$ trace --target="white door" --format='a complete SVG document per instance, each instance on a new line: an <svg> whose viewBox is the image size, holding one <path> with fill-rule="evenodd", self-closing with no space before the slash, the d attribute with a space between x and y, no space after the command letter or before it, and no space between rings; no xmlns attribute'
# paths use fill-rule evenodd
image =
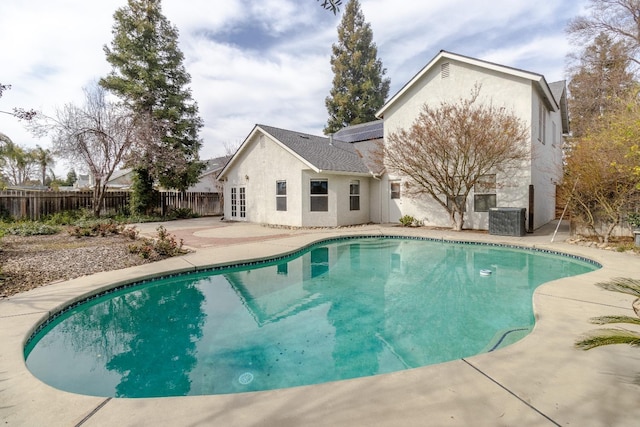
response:
<svg viewBox="0 0 640 427"><path fill-rule="evenodd" d="M246 187L231 187L231 219L233 220L246 221Z"/></svg>

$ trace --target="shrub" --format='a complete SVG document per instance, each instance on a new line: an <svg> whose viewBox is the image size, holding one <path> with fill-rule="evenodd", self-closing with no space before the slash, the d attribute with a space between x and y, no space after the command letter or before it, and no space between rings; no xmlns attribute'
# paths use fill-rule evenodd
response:
<svg viewBox="0 0 640 427"><path fill-rule="evenodd" d="M117 223L111 220L105 221L94 220L92 221L82 222L69 228L68 231L70 235L77 237L93 237L98 236L105 237L109 235L115 235L120 234L124 231L125 225Z"/></svg>
<svg viewBox="0 0 640 427"><path fill-rule="evenodd" d="M129 252L138 254L145 259L152 259L177 256L187 253L187 251L183 249L183 240L177 241L175 237L167 232L166 228L161 225L156 229L157 233L157 239L140 239L135 243L128 246Z"/></svg>
<svg viewBox="0 0 640 427"><path fill-rule="evenodd" d="M406 227L410 226L416 221L415 218L409 215L405 215L399 219L399 221L402 225L402 226Z"/></svg>
<svg viewBox="0 0 640 427"><path fill-rule="evenodd" d="M32 221L28 221L24 222L14 223L8 225L3 228L5 234L10 235L28 236L41 235L49 235L56 234L60 231L59 227L38 222Z"/></svg>
<svg viewBox="0 0 640 427"><path fill-rule="evenodd" d="M168 217L172 219L184 219L195 218L199 216L195 213L189 208L176 208L169 213Z"/></svg>

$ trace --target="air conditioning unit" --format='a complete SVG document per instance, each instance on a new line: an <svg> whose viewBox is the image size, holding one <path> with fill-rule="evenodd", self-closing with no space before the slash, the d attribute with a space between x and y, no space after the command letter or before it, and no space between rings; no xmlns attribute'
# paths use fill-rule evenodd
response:
<svg viewBox="0 0 640 427"><path fill-rule="evenodd" d="M523 236L526 234L525 219L526 208L519 208L501 207L499 208L491 208L489 211L489 234L494 235L517 236Z"/></svg>

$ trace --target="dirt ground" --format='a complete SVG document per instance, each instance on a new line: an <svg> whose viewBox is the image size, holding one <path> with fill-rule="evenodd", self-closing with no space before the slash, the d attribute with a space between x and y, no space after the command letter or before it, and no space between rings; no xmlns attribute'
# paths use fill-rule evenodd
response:
<svg viewBox="0 0 640 427"><path fill-rule="evenodd" d="M66 280L103 271L113 270L147 263L152 261L130 252L128 248L134 241L121 235L113 235L105 237L76 237L62 232L54 235L22 236L5 236L0 241L0 298L5 298L14 294L54 282Z"/></svg>

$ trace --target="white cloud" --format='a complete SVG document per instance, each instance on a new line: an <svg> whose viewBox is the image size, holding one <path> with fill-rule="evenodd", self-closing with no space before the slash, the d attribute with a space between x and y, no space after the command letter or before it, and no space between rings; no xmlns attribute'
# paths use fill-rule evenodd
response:
<svg viewBox="0 0 640 427"><path fill-rule="evenodd" d="M336 27L341 19L323 10L316 0L227 0L220 2L205 0L163 0L163 13L180 31L180 47L185 55L185 65L192 78L191 89L206 125L201 134L204 144L201 154L203 158L224 154L223 144L234 144L244 139L256 123L320 134L327 117L324 101L329 92L332 76L329 61L332 43L337 39ZM470 0L416 2L381 0L360 0L366 21L371 23L380 57L392 82L392 93L403 85L442 48L448 50L543 74L551 81L564 78L564 56L570 48L564 34L565 21L580 12L587 1L565 2L542 0L533 3L499 0L489 3ZM56 107L82 100L82 87L110 71L102 47L111 43L114 11L126 4L126 0L83 1L79 0L1 0L0 5L0 38L3 42L0 83L14 86L0 100L0 111L16 106L40 109L51 114ZM48 140L34 140L14 118L0 113L0 129L19 144L48 146ZM260 39L251 39L252 31L258 31Z"/></svg>

